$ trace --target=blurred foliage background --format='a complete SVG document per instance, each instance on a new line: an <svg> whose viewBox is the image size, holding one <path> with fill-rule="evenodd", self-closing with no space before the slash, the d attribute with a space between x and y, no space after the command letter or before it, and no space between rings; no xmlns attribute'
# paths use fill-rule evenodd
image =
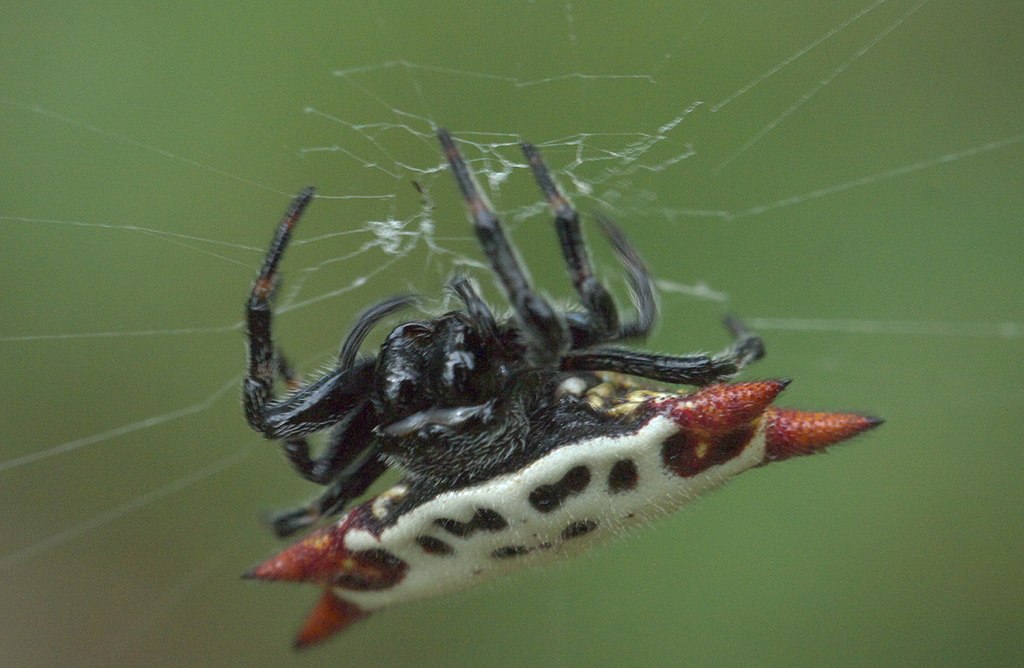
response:
<svg viewBox="0 0 1024 668"><path fill-rule="evenodd" d="M1024 661L1022 471L1024 132L1020 3L940 1L566 3L543 1L499 3L259 3L243 7L61 2L9 5L0 11L0 141L8 164L0 186L0 348L5 376L0 441L0 661L5 665L263 665L458 666L1019 664ZM318 594L310 588L242 583L238 575L278 546L257 518L314 494L242 420L237 387L244 360L239 322L244 295L280 212L299 186L316 182L322 190L287 260L279 338L305 370L326 362L357 311L382 296L410 288L435 296L456 263L479 257L429 131L443 123L461 138L492 144L522 136L538 143L581 209L615 216L662 280L664 319L649 347L677 353L725 345L720 316L735 311L761 329L770 355L745 377L792 377L783 404L806 408L860 409L889 418L884 428L830 454L759 470L652 528L571 563L376 615L323 647L295 656L289 638ZM571 295L528 172L517 168L500 179L501 161L466 148L479 170L492 169L495 203L507 216L536 280L560 299ZM643 151L628 147L660 133L664 138ZM712 300L677 286L707 286ZM597 255L614 278L607 250Z"/></svg>

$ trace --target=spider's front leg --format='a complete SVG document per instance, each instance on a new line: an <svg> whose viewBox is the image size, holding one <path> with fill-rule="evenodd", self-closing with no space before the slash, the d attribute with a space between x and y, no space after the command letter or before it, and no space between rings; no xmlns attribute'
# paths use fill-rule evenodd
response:
<svg viewBox="0 0 1024 668"><path fill-rule="evenodd" d="M388 467L378 456L373 430L377 423L376 413L366 395L366 388L372 381L373 359L365 359L346 368L340 368L317 381L298 389L294 394L268 408L268 425L273 434L284 437L283 451L295 470L306 480L330 487L310 504L271 516L268 521L278 537L285 537L314 524L320 519L340 512L348 502L362 495ZM337 422L331 432L329 440L319 456L312 456L309 442L303 434L326 427ZM291 388L299 387L295 375L283 357L278 355L279 371ZM358 343L351 343L352 339L365 337L366 328L357 326L342 347L342 359L348 357L344 351L358 348ZM385 310L387 304L381 304L370 312Z"/></svg>
<svg viewBox="0 0 1024 668"><path fill-rule="evenodd" d="M348 502L362 495L388 468L386 461L379 457L376 447L369 447L362 451L361 456L334 471L334 479L326 490L311 503L292 510L274 514L267 519L277 536L286 537L315 524L322 518L334 515L342 511ZM366 419L357 419L360 423L335 430L326 451L336 453L346 451L346 445L351 446L350 439L361 439L370 442L372 426ZM364 434L354 433L364 430Z"/></svg>
<svg viewBox="0 0 1024 668"><path fill-rule="evenodd" d="M316 193L314 187L307 187L295 197L278 226L262 267L252 287L246 309L246 319L248 338L248 373L243 384L243 396L246 418L252 428L267 435L266 413L267 405L274 399L272 390L275 368L275 355L271 331L272 315L271 296L277 283L279 266L293 230Z"/></svg>
<svg viewBox="0 0 1024 668"><path fill-rule="evenodd" d="M304 387L300 387L296 375L282 354L275 350L272 335L272 312L271 297L279 278L279 267L293 231L315 194L314 188L308 186L294 198L278 226L260 271L253 284L246 308L248 343L248 374L243 383L243 399L246 417L250 426L268 438L285 439L285 451L295 468L307 479L322 483L331 472L326 470L328 462L319 462L309 457L309 447L303 436L341 421L364 398L359 391L372 373L372 364L354 365L354 353L369 327L381 317L404 305L408 301L400 298L378 305L362 318L368 325L362 328L357 325L342 348L341 358L348 361L347 365ZM280 374L294 392L283 400L275 400L273 389L275 370Z"/></svg>
<svg viewBox="0 0 1024 668"><path fill-rule="evenodd" d="M271 331L272 315L271 296L278 279L279 266L293 230L314 195L313 188L306 188L293 200L278 227L262 267L253 285L246 309L249 350L249 372L242 386L247 423L268 438L284 440L283 449L294 469L306 479L319 484L333 484L323 500L313 506L316 512L304 511L304 516L328 513L363 492L382 471L363 453L371 449L373 438L371 431L377 421L367 396L367 388L372 384L374 359L356 360L359 348L371 328L388 315L413 303L417 299L410 295L397 296L375 305L361 315L340 349L337 368L303 387L282 353L275 351ZM319 457L312 456L306 435L332 426L336 425L332 439ZM273 393L275 369L293 392L283 399L276 400Z"/></svg>

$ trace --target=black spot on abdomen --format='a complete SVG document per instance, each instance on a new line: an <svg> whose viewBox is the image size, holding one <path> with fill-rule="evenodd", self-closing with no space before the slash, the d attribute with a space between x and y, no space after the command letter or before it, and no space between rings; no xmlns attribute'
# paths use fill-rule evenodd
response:
<svg viewBox="0 0 1024 668"><path fill-rule="evenodd" d="M351 557L352 563L347 570L334 577L331 584L343 588L355 591L377 591L390 588L402 580L408 567L407 563L385 549L371 549L352 553Z"/></svg>
<svg viewBox="0 0 1024 668"><path fill-rule="evenodd" d="M463 522L450 518L439 518L434 520L434 524L451 534L461 538L468 537L478 530L492 532L503 530L508 527L508 523L503 516L494 510L486 508L478 508L472 518L467 522Z"/></svg>
<svg viewBox="0 0 1024 668"><path fill-rule="evenodd" d="M510 558L527 554L531 551L528 547L521 545L509 545L494 550L491 554L492 558L499 559L503 559Z"/></svg>
<svg viewBox="0 0 1024 668"><path fill-rule="evenodd" d="M591 477L589 469L583 465L571 468L557 483L541 485L532 490L529 496L529 502L536 510L542 513L548 513L560 507L567 498L582 493L589 484Z"/></svg>
<svg viewBox="0 0 1024 668"><path fill-rule="evenodd" d="M631 459L626 459L615 462L610 471L608 477L608 486L609 492L613 494L631 491L637 487L639 479L639 473L636 465Z"/></svg>
<svg viewBox="0 0 1024 668"><path fill-rule="evenodd" d="M594 531L598 526L598 522L591 520L580 520L570 524L562 531L561 536L563 540L567 540L579 537Z"/></svg>
<svg viewBox="0 0 1024 668"><path fill-rule="evenodd" d="M420 535L415 538L417 544L421 547L424 552L432 555L445 556L453 554L454 550L451 545L437 538L427 535Z"/></svg>

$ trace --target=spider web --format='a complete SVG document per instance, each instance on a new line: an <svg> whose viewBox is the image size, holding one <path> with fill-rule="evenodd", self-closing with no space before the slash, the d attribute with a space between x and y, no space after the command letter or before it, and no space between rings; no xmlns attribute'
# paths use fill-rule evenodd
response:
<svg viewBox="0 0 1024 668"><path fill-rule="evenodd" d="M860 559L859 579L822 572L818 590L849 597L840 581L865 580L873 562L864 541L891 557L897 573L931 571L907 584L908 597L941 602L940 580L1020 622L1012 597L1024 584L980 576L955 578L957 560L975 557L986 541L952 539L987 511L980 533L1006 539L980 561L995 573L1024 538L996 508L1021 505L1012 472L1024 464L1010 434L1021 404L1021 211L1020 49L1007 30L1020 17L997 5L880 0L791 7L708 4L640 14L571 3L533 2L481 15L377 8L328 25L349 40L380 33L374 49L338 48L325 27L294 34L286 64L233 65L245 42L290 30L280 15L273 31L229 15L187 17L173 25L183 34L211 36L203 26L221 21L230 43L203 63L190 63L179 46L164 44L183 69L115 63L147 52L142 42L71 65L70 53L46 44L61 67L47 78L21 54L0 99L17 169L0 202L0 228L9 272L0 340L8 373L0 495L9 511L0 527L0 575L12 597L0 654L16 665L52 663L62 653L85 663L228 660L277 665L310 592L298 590L278 619L272 612L289 592L239 589L235 575L274 547L254 517L315 493L290 473L273 447L244 429L237 402L242 367L241 302L278 216L293 192L309 181L321 189L285 261L285 283L277 298L276 337L303 370L312 373L328 361L357 311L398 290L425 293L431 313L447 308L442 283L457 270L480 278L491 304L500 304L433 135L440 124L451 130L517 243L537 285L561 303L573 300L546 212L517 146L522 139L535 143L584 217L598 211L616 218L658 275L664 319L650 347L675 353L725 344L716 321L733 311L766 337L770 356L752 375L797 377L786 401L819 408L856 406L897 418L887 433L822 467L763 477L641 540L652 571L675 572L684 559L723 558L722 569L665 597L654 587L629 611L653 625L659 613L680 615L694 629L736 609L708 607L722 587L736 596L784 600L796 612L816 608L814 593L793 597L798 578L761 590L727 555L761 548L756 532L771 527L770 570L796 563L786 545L816 546L816 536L772 515L835 499L835 485L859 495L841 508L797 517ZM557 596L577 596L577 586L632 599L638 581L615 582L638 556L622 545L571 571L529 576L509 623L536 633L524 659L580 665L627 657L602 641L581 645L579 630L608 624L585 609L606 607L597 593L570 608ZM501 622L515 585L391 614L407 639L396 648L376 648L371 631L341 644L392 666L426 651L437 665L475 661L451 647L480 647L471 630L452 629L448 647L429 629L470 609ZM951 495L950 467L963 462L965 445L992 431L989 460ZM613 259L597 234L589 234L602 274L622 301L627 295ZM881 577L844 613L858 625L893 583ZM68 50L106 23L99 9L60 33ZM653 663L665 663L677 647L637 622ZM781 633L769 651L782 662L818 656ZM911 635L928 640L953 622L939 613L921 618ZM890 659L900 655L878 621L876 651L855 656ZM148 85L212 97L208 105L175 103ZM40 630L59 618L63 638L40 649ZM712 641L706 656L749 658L745 651ZM98 73L122 78L130 97L123 101ZM964 633L980 644L988 617L979 615ZM194 631L201 621L195 648L180 648L172 639ZM992 658L1020 656L1019 649L988 643ZM416 40L424 30L449 37L442 46ZM950 549L947 559L920 557L938 542ZM62 84L84 77L104 93ZM708 620L675 598L699 600ZM945 508L946 529L937 528L934 502ZM747 607L750 620L780 608ZM808 634L838 635L825 621ZM26 25L43 25L44 16L25 14ZM84 620L85 602L103 612ZM747 544L730 534L741 521ZM984 505L957 504L983 494Z"/></svg>

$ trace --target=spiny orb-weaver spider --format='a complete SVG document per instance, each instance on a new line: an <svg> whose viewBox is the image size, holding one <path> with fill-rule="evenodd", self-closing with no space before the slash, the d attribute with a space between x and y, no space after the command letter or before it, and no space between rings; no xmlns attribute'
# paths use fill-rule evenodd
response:
<svg viewBox="0 0 1024 668"><path fill-rule="evenodd" d="M534 290L508 238L449 134L441 128L437 134L466 204L479 241L512 307L511 317L497 318L468 278L456 275L447 286L465 307L429 320L408 321L392 330L375 356L360 356L359 349L373 325L419 300L411 295L395 296L364 311L342 345L334 369L303 386L271 339L271 301L283 250L315 190L307 188L294 199L278 228L246 306L250 366L243 386L247 422L267 438L282 440L286 456L301 476L327 488L312 505L278 515L271 522L282 537L339 514L388 469L398 469L405 477L390 489L348 510L332 525L320 528L245 574L251 578L313 583L324 591L295 640L299 648L318 642L374 611L404 601L470 586L498 574L582 551L628 525L648 521L751 468L793 456L811 454L880 424L880 419L855 414L803 412L770 405L789 381L720 383L763 355L762 341L733 317L725 320L734 342L719 355L664 356L609 345L649 335L658 314L651 277L640 257L614 224L599 217L600 227L625 270L636 314L622 321L610 294L593 273L577 215L531 144L521 145L534 177L553 212L560 248L583 309L560 312ZM312 456L307 435L329 429L328 442L320 456ZM699 386L692 395L659 387L659 383ZM276 399L272 388L279 374L291 392Z"/></svg>

